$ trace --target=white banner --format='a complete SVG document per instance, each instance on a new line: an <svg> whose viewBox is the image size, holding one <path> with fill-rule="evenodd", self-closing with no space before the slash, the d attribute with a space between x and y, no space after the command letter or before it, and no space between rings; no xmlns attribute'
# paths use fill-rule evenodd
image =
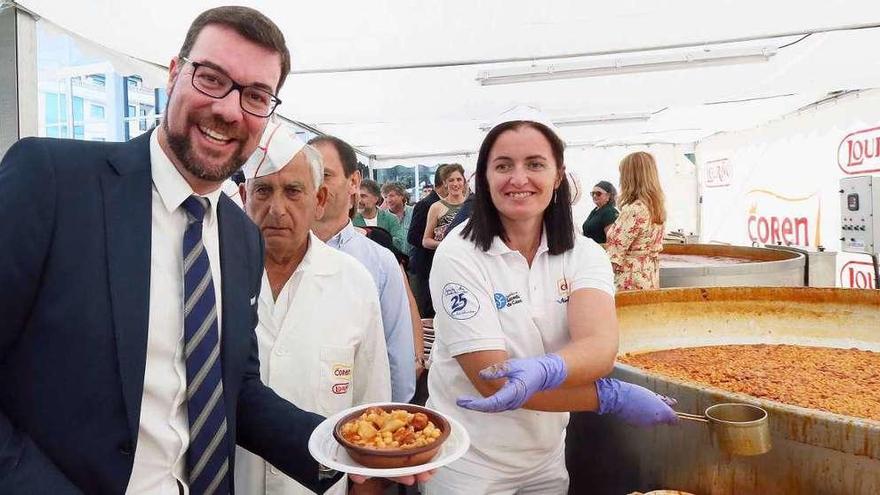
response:
<svg viewBox="0 0 880 495"><path fill-rule="evenodd" d="M872 90L853 95L789 116L756 129L713 136L699 143L695 149L700 173L702 241L728 243L738 245L789 245L815 250L821 247L831 251L840 251L840 204L839 179L848 176L876 174L880 171L880 91ZM841 287L873 287L873 267L869 255L838 253L838 283Z"/></svg>

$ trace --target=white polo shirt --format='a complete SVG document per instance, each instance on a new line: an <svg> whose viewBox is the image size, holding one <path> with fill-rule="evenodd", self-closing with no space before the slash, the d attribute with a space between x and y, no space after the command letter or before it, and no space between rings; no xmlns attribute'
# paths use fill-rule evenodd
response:
<svg viewBox="0 0 880 495"><path fill-rule="evenodd" d="M572 292L588 288L598 289L614 296L614 286L612 269L605 251L592 240L575 234L575 247L560 255L549 255L544 234L531 267L520 253L512 250L497 237L488 252L483 252L472 242L461 237L462 224L448 234L436 252L430 278L430 287L436 314L434 321L435 339L429 383L428 405L460 421L471 436L471 447L463 459L451 465L451 469L490 479L526 476L562 450L569 413L540 412L523 409L491 414L470 411L456 405L456 399L463 395L480 396L456 361L455 356L476 351L506 350L511 358L535 357L559 350L570 341L567 312L567 303Z"/></svg>

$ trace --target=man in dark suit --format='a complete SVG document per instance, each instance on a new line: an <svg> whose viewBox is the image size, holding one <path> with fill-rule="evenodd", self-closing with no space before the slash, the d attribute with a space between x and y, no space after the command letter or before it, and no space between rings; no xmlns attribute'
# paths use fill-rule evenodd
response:
<svg viewBox="0 0 880 495"><path fill-rule="evenodd" d="M446 194L445 189L440 173L445 164L441 164L436 169L434 179L434 189L430 194L417 202L413 209L412 217L407 237L408 243L412 245L409 264L410 282L422 318L433 318L434 310L430 295L428 284L430 271L433 259L434 251L423 247L422 241L427 222L428 211L433 204L441 199Z"/></svg>
<svg viewBox="0 0 880 495"><path fill-rule="evenodd" d="M0 166L0 328L0 493L70 494L79 493L231 493L236 442L260 456L318 493L336 481L308 455L307 439L322 417L299 410L261 383L254 326L262 271L263 241L257 228L218 188L252 153L278 101L275 95L290 69L290 56L279 28L257 11L242 7L222 7L204 12L194 22L169 71L167 110L159 129L126 143L92 143L64 140L24 139L11 148Z"/></svg>

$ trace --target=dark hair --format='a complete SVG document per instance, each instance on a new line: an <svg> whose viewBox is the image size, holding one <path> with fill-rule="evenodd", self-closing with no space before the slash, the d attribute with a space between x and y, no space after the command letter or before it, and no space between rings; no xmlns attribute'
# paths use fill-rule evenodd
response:
<svg viewBox="0 0 880 495"><path fill-rule="evenodd" d="M602 180L598 182L593 186L603 190L609 194L608 204L615 207L617 196L617 191L615 187L610 182Z"/></svg>
<svg viewBox="0 0 880 495"><path fill-rule="evenodd" d="M444 182L455 172L459 172L464 179L465 172L463 166L457 163L449 163L451 164L446 164L440 174L442 183Z"/></svg>
<svg viewBox="0 0 880 495"><path fill-rule="evenodd" d="M376 181L371 179L364 179L361 183L360 187L367 190L371 194L376 197L381 199L381 194L380 187Z"/></svg>
<svg viewBox="0 0 880 495"><path fill-rule="evenodd" d="M434 178L434 187L437 188L441 187L443 183L443 170L450 164L440 164L435 171Z"/></svg>
<svg viewBox="0 0 880 495"><path fill-rule="evenodd" d="M487 172L490 151L501 134L510 130L517 130L523 127L530 127L541 133L550 144L557 169L562 179L554 194L554 198L544 211L543 224L546 231L548 250L551 255L562 254L574 247L574 228L572 216L569 185L564 174L564 143L552 130L540 123L529 121L511 121L496 126L488 134L481 145L478 156L475 175L475 190L471 218L461 232L462 237L470 240L485 252L489 250L495 237L507 240L507 235L501 222L498 211L492 200L488 185Z"/></svg>
<svg viewBox="0 0 880 495"><path fill-rule="evenodd" d="M310 139L307 144L315 146L322 144L329 144L334 147L338 154L343 167L343 171L346 178L351 177L352 174L358 170L358 161L354 149L346 142L334 136L324 135Z"/></svg>
<svg viewBox="0 0 880 495"><path fill-rule="evenodd" d="M204 27L214 24L230 27L243 37L261 46L279 53L281 57L281 72L276 91L281 89L290 71L291 65L291 58L283 34L276 24L267 17L255 9L241 6L223 6L203 11L191 24L179 52L179 57L188 57L195 42Z"/></svg>

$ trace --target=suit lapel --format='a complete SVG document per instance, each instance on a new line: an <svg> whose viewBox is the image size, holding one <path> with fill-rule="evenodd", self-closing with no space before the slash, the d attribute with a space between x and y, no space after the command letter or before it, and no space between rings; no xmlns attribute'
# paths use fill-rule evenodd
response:
<svg viewBox="0 0 880 495"><path fill-rule="evenodd" d="M247 317L251 314L248 307L241 304L249 302L248 297L241 297L241 292L249 290L248 284L250 280L248 259L244 240L240 237L244 232L240 225L240 218L226 209L230 207L239 208L228 203L228 199L221 195L218 205L218 232L220 244L221 290L223 299L221 344L222 376L225 385L230 377L230 366L233 361L233 354L235 331L249 327Z"/></svg>
<svg viewBox="0 0 880 495"><path fill-rule="evenodd" d="M123 395L132 439L137 438L145 368L149 314L150 259L151 247L151 171L148 133L121 146L119 152L109 158L114 171L101 177L104 208L109 279L113 318Z"/></svg>

